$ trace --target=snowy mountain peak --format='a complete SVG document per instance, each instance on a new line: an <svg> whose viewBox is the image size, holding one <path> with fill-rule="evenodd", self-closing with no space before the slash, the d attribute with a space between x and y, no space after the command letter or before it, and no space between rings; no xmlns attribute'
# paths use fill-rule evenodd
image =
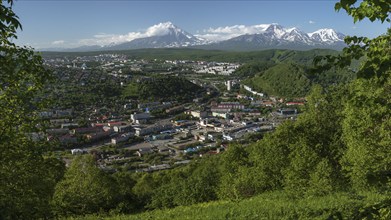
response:
<svg viewBox="0 0 391 220"><path fill-rule="evenodd" d="M295 32L301 32L298 28L295 27L286 29L285 28L286 32L290 33Z"/></svg>
<svg viewBox="0 0 391 220"><path fill-rule="evenodd" d="M168 22L163 22L158 24L163 25L171 28L175 28L176 26L170 21L166 21Z"/></svg>
<svg viewBox="0 0 391 220"><path fill-rule="evenodd" d="M203 44L206 42L183 30L175 25L171 22L160 23L149 27L146 31L145 37L140 37L124 43L119 44L111 49L129 49L152 48L159 48L182 47L193 46Z"/></svg>
<svg viewBox="0 0 391 220"><path fill-rule="evenodd" d="M305 33L298 29L299 28L293 27L295 28L290 28L285 30L285 34L281 37L284 39L291 42L296 42L305 43L307 44L311 43L310 37Z"/></svg>
<svg viewBox="0 0 391 220"><path fill-rule="evenodd" d="M166 29L171 30L173 32L181 33L182 32L186 32L182 30L182 29L175 25L171 22L167 22L163 23L160 23L154 26L159 26Z"/></svg>
<svg viewBox="0 0 391 220"><path fill-rule="evenodd" d="M205 29L203 34L193 35L183 30L169 21L152 25L143 32L131 32L126 35L112 35L102 36L98 35L93 39L86 39L86 42L93 41L100 42L96 44L86 44L84 47L76 48L74 50L86 51L101 50L117 50L149 48L186 47L202 46L204 48L211 48L224 49L231 48L236 49L241 47L252 50L259 48L263 49L280 48L296 49L307 48L341 48L345 45L343 41L344 35L331 29L321 29L308 34L295 27L286 28L276 23L251 25L253 26L239 25ZM85 46L89 46L85 50Z"/></svg>
<svg viewBox="0 0 391 220"><path fill-rule="evenodd" d="M320 29L312 33L308 33L310 34L319 33L326 33L331 34L336 33L334 29L328 28L322 28L324 29Z"/></svg>
<svg viewBox="0 0 391 220"><path fill-rule="evenodd" d="M276 23L272 23L271 25L270 23L266 30L267 31L283 30L285 29L280 25Z"/></svg>
<svg viewBox="0 0 391 220"><path fill-rule="evenodd" d="M284 28L280 25L275 23L271 23L273 24L270 24L268 28L264 31L273 35L273 37L277 38L281 38L286 32Z"/></svg>
<svg viewBox="0 0 391 220"><path fill-rule="evenodd" d="M183 30L169 21L168 22L160 23L152 26L147 29L147 36L151 37L158 36L165 36L167 35L172 36L178 40L179 38L180 40L181 41L187 41L186 38L189 41L194 42L192 43L197 42L197 44L200 44L204 40L193 35Z"/></svg>
<svg viewBox="0 0 391 220"><path fill-rule="evenodd" d="M170 22L163 22L165 23L160 23L152 26L148 28L146 32L147 36L162 36L172 34L186 33L182 30Z"/></svg>
<svg viewBox="0 0 391 220"><path fill-rule="evenodd" d="M310 33L308 33L308 35L311 39L322 42L330 42L343 41L344 35L340 33L338 33L334 30L329 28L324 28L326 29L320 29L314 32Z"/></svg>

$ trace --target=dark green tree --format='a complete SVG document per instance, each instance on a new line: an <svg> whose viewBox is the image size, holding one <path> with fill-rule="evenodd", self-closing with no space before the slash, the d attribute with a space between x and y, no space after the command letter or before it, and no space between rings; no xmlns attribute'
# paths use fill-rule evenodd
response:
<svg viewBox="0 0 391 220"><path fill-rule="evenodd" d="M37 93L41 91L50 77L50 72L46 70L40 57L30 48L17 46L11 41L17 38L16 31L22 27L12 9L13 1L8 0L0 2L0 128L0 156L1 160L0 167L0 219L27 219L48 218L51 214L49 203L53 194L55 185L62 175L64 166L61 162L48 156L43 156L47 150L48 144L43 140L43 136L40 130L43 126L38 116L39 110L43 104L37 97Z"/></svg>
<svg viewBox="0 0 391 220"><path fill-rule="evenodd" d="M385 83L382 78L375 77L370 79L360 79L355 81L351 86L349 94L350 98L346 105L344 112L345 116L343 123L343 137L347 147L347 151L344 157L343 163L344 167L348 172L356 189L360 190L373 188L390 190L391 172L391 111L391 71L382 74L387 76Z"/></svg>
<svg viewBox="0 0 391 220"><path fill-rule="evenodd" d="M181 206L216 200L217 198L217 189L220 182L219 162L219 158L213 157L207 157L197 161L195 161L186 166L168 171L164 173L164 176L160 182L160 185L156 188L152 194L151 201L148 207L155 208L168 208L176 206Z"/></svg>
<svg viewBox="0 0 391 220"><path fill-rule="evenodd" d="M106 212L116 207L120 194L118 191L118 186L113 178L99 168L97 166L94 159L91 155L87 155L83 156L80 156L74 159L71 165L65 174L64 178L57 184L53 198L53 209L57 215L80 215L101 212Z"/></svg>
<svg viewBox="0 0 391 220"><path fill-rule="evenodd" d="M133 192L132 190L136 182L132 173L124 171L125 172L118 172L112 175L118 187L119 201L119 203L116 208L116 211L122 213L131 213L136 211L137 210L136 197Z"/></svg>
<svg viewBox="0 0 391 220"><path fill-rule="evenodd" d="M358 190L368 190L368 187L375 189L389 189L391 176L390 171L391 163L387 155L391 154L391 143L390 110L391 102L389 97L390 91L391 59L391 28L386 33L373 39L362 37L346 37L345 41L349 46L344 49L342 54L338 56L334 56L318 57L314 60L319 70L329 69L334 66L343 67L349 66L353 60L360 60L361 64L357 71L357 75L358 79L350 85L344 110L343 131L343 139L347 146L347 150L343 160L343 168L347 171L354 187ZM390 23L391 2L384 0L362 0L359 5L356 0L342 0L335 5L336 10L342 9L352 16L355 22L360 21L367 18L371 21L377 21Z"/></svg>
<svg viewBox="0 0 391 220"><path fill-rule="evenodd" d="M245 147L235 144L233 144L228 147L228 150L223 153L221 160L221 181L218 193L219 199L238 199L250 196L249 195L248 190L244 190L243 185L247 182L242 180L246 178L245 172L249 166L248 153L244 148Z"/></svg>
<svg viewBox="0 0 391 220"><path fill-rule="evenodd" d="M219 158L211 157L207 158L203 158L200 162L192 164L193 166L188 174L188 178L184 178L182 186L178 187L179 191L174 200L176 203L176 205L189 205L204 202L215 200L217 199L217 189L220 182L219 162ZM176 183L173 181L174 185Z"/></svg>
<svg viewBox="0 0 391 220"><path fill-rule="evenodd" d="M252 164L257 171L257 181L259 185L258 192L270 191L275 190L279 190L283 188L284 177L283 170L289 166L289 160L288 156L290 152L289 147L288 147L292 140L296 137L295 133L293 129L294 123L290 121L286 121L288 122L282 124L272 133L266 134L262 140L255 143L249 146L249 151L250 155L249 158Z"/></svg>
<svg viewBox="0 0 391 220"><path fill-rule="evenodd" d="M163 178L164 174L162 173L157 174L155 173L145 173L140 175L137 179L136 177L137 182L133 188L132 191L136 198L137 204L141 206L140 209L141 209L145 207L149 204L150 204L152 200L152 196L154 195L156 189L162 184L163 184Z"/></svg>
<svg viewBox="0 0 391 220"><path fill-rule="evenodd" d="M345 146L342 142L342 128L341 124L342 118L342 107L341 102L343 91L343 87L329 88L329 92L325 93L319 85L312 89L311 95L307 98L308 102L305 109L304 113L300 115L296 122L289 121L285 122L281 125L272 133L267 134L263 139L249 147L250 157L252 168L258 172L252 172L251 176L254 180L246 184L250 186L255 186L255 194L270 190L284 189L297 195L316 194L323 194L328 193L346 184L343 177L340 161L345 150ZM321 175L322 171L331 171L327 174ZM317 187L324 184L325 188L319 188ZM326 188L327 183L333 183L329 184ZM251 172L250 168L247 172Z"/></svg>

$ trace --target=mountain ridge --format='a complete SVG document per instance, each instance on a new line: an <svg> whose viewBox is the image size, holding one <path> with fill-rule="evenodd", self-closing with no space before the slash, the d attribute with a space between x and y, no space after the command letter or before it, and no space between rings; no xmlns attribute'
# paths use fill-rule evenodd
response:
<svg viewBox="0 0 391 220"><path fill-rule="evenodd" d="M123 50L150 48L180 48L185 47L206 49L229 50L237 50L241 51L252 50L275 49L288 49L305 50L317 48L335 49L340 50L345 46L343 39L345 35L329 28L324 28L310 33L306 33L295 27L291 28L286 28L276 23L268 24L263 24L257 25L257 33L243 33L225 40L209 40L201 35L193 35L170 22L165 22L151 26L143 36L132 39L128 41L117 43L112 43L104 45L85 45L74 48L65 48L61 51L71 52L94 51ZM46 51L58 51L60 50L47 48ZM45 49L40 50L45 52Z"/></svg>

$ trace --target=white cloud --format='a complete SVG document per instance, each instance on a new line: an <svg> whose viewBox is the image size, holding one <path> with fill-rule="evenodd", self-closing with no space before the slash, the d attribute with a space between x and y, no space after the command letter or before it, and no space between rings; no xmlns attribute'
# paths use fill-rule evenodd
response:
<svg viewBox="0 0 391 220"><path fill-rule="evenodd" d="M357 29L357 26L352 26L352 29Z"/></svg>
<svg viewBox="0 0 391 220"><path fill-rule="evenodd" d="M102 45L100 46L111 44L121 43L125 42L130 41L137 38L143 37L145 36L141 33L137 32L130 32L127 34L121 35L100 33L95 35L91 38L83 39L79 40L79 44L82 45Z"/></svg>
<svg viewBox="0 0 391 220"><path fill-rule="evenodd" d="M309 24L315 24L317 22L310 20L309 19Z"/></svg>
<svg viewBox="0 0 391 220"><path fill-rule="evenodd" d="M62 45L66 42L63 40L57 40L55 41L54 41L50 44L55 45Z"/></svg>
<svg viewBox="0 0 391 220"><path fill-rule="evenodd" d="M83 39L79 40L79 44L82 45L98 45L102 46L105 45L122 43L131 41L135 39L140 38L154 36L161 36L166 34L170 30L167 28L175 28L171 22L168 22L164 23L160 23L152 26L142 32L130 32L126 34L112 34L100 33L93 36L93 38Z"/></svg>
<svg viewBox="0 0 391 220"><path fill-rule="evenodd" d="M248 26L242 25L238 25L222 27L212 28L206 29L201 32L195 36L202 38L212 41L220 41L225 40L245 34L255 34L260 33L266 30L269 26L269 24L261 24L257 25Z"/></svg>
<svg viewBox="0 0 391 220"><path fill-rule="evenodd" d="M170 28L177 28L170 22L156 24L150 27L145 30L137 32L130 32L126 34L115 34L99 33L89 38L79 40L77 44L79 45L87 45L85 46L98 45L102 46L104 45L117 44L131 41L135 39L140 38L154 36L165 35ZM256 34L264 32L271 24L258 24L256 25L237 25L213 28L211 27L207 29L201 30L196 31L195 36L209 41L218 41L227 40L231 38L246 34Z"/></svg>
<svg viewBox="0 0 391 220"><path fill-rule="evenodd" d="M160 23L156 25L154 25L150 27L146 30L145 35L150 36L161 36L167 34L169 30L169 28L175 28L175 27L171 22L167 22L165 23Z"/></svg>

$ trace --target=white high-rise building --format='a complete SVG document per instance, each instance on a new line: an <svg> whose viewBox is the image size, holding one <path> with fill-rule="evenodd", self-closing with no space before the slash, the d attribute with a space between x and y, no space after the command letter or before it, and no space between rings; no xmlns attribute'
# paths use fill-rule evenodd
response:
<svg viewBox="0 0 391 220"><path fill-rule="evenodd" d="M228 80L226 83L227 89L229 92L232 88L233 82L232 80Z"/></svg>

